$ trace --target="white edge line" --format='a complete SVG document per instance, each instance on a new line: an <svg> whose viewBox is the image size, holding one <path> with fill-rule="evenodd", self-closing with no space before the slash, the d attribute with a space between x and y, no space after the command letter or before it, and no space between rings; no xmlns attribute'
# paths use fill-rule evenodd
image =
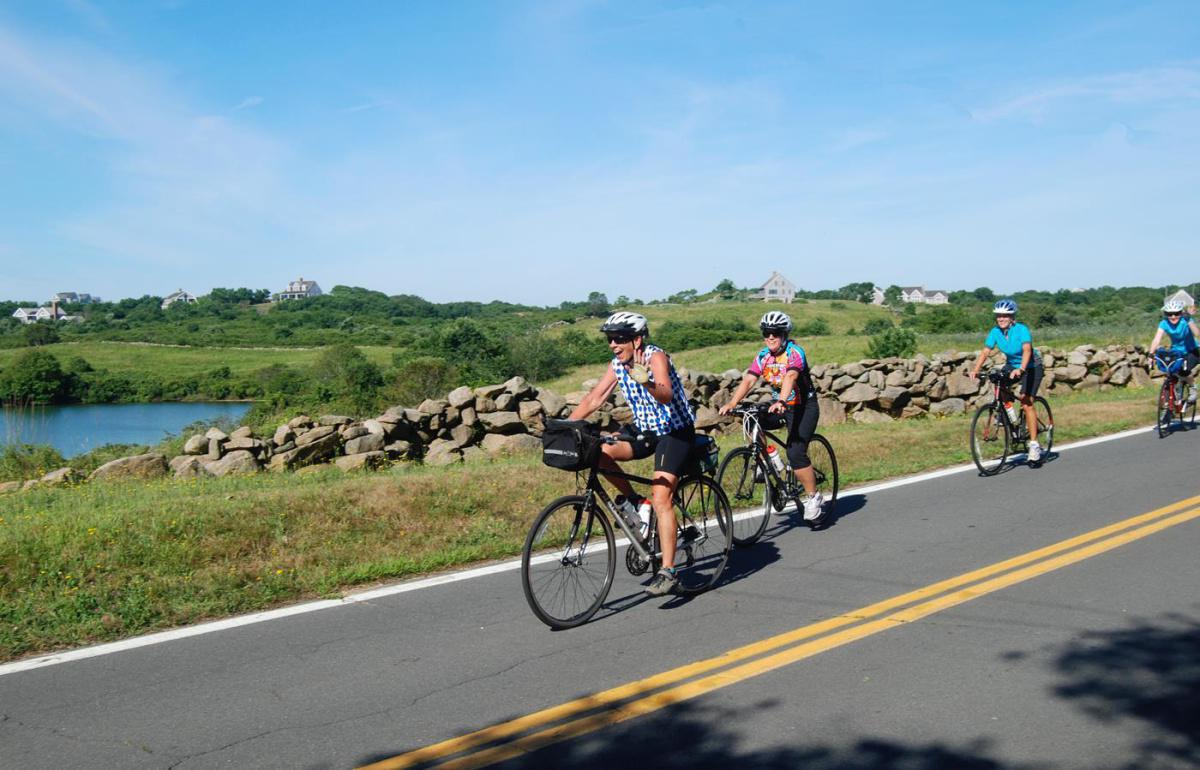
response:
<svg viewBox="0 0 1200 770"><path fill-rule="evenodd" d="M0 676L91 658L259 623L353 604L514 570L520 567L520 558L495 564L452 572L348 594L340 599L320 600L134 637L128 639L60 652L0 665ZM945 477L975 469L974 463L970 463L840 491L839 496L849 493L868 494ZM1147 426L1082 440L1055 449L1059 452L1090 446L1133 436L1153 430L1155 426ZM617 540L617 546L628 544L626 539ZM537 561L555 558L549 555Z"/></svg>

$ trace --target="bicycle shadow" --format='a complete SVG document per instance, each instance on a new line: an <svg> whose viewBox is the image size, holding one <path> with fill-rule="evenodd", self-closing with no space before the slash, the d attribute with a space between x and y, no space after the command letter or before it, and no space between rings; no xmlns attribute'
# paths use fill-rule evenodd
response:
<svg viewBox="0 0 1200 770"><path fill-rule="evenodd" d="M755 548L745 549L733 548L720 578L709 590L714 590L747 578L770 564L780 560L782 556L777 546L769 543L769 548ZM593 623L622 613L654 599L663 598L667 599L659 609L672 609L687 604L706 593L687 595L675 593L662 597L651 596L640 590L607 600L589 623ZM643 588L653 576L650 572L639 577Z"/></svg>
<svg viewBox="0 0 1200 770"><path fill-rule="evenodd" d="M1018 468L1025 467L1034 470L1040 469L1048 463L1056 461L1060 456L1059 452L1049 451L1044 451L1040 460L1036 463L1030 463L1027 458L1027 452L1023 451L1005 461L1004 465L991 475L978 472L977 477L986 478L999 476Z"/></svg>
<svg viewBox="0 0 1200 770"><path fill-rule="evenodd" d="M823 521L817 526L811 529L815 532L820 532L835 526L840 519L852 515L866 506L868 496L857 493L838 497L832 510L827 509ZM809 524L803 520L802 511L792 503L792 507L785 509L785 515L778 516L773 524L769 526L764 534L763 541L773 540L789 530L796 528L809 528Z"/></svg>

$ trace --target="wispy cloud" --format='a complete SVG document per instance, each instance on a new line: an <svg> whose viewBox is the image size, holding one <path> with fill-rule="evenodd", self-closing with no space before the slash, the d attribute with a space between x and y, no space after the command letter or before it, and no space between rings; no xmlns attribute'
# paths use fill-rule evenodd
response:
<svg viewBox="0 0 1200 770"><path fill-rule="evenodd" d="M1027 92L1003 100L991 105L971 110L972 119L983 122L1011 119L1037 120L1064 103L1080 100L1101 100L1114 103L1142 103L1164 101L1183 101L1200 99L1200 62L1191 61L1172 66L1157 67L1129 72L1090 76L1056 81L1038 86Z"/></svg>
<svg viewBox="0 0 1200 770"><path fill-rule="evenodd" d="M248 96L241 101L238 105L234 107L234 111L238 111L253 108L261 105L264 101L263 97L259 96Z"/></svg>
<svg viewBox="0 0 1200 770"><path fill-rule="evenodd" d="M378 109L382 107L388 106L391 102L387 100L375 100L356 104L337 111L342 114L350 114L368 111Z"/></svg>
<svg viewBox="0 0 1200 770"><path fill-rule="evenodd" d="M890 137L890 133L881 129L860 127L846 130L836 138L830 147L831 151L835 153L846 152L867 145L883 141Z"/></svg>

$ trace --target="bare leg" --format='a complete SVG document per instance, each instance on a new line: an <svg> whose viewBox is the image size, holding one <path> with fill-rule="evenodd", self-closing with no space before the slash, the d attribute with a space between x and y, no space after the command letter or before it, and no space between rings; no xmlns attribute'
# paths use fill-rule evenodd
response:
<svg viewBox="0 0 1200 770"><path fill-rule="evenodd" d="M676 518L673 503L673 494L678 482L678 477L664 471L656 471L653 476L652 503L656 515L663 566L674 566L676 547Z"/></svg>
<svg viewBox="0 0 1200 770"><path fill-rule="evenodd" d="M814 467L811 464L804 468L799 468L794 470L794 474L804 487L806 494L810 497L816 493L816 479Z"/></svg>
<svg viewBox="0 0 1200 770"><path fill-rule="evenodd" d="M632 446L627 442L622 441L615 444L602 444L601 449L601 454L598 464L599 469L609 483L628 498L634 497L635 493L632 486L628 480L622 477L609 475L608 471L620 471L620 467L616 461L621 460L630 460L633 456Z"/></svg>
<svg viewBox="0 0 1200 770"><path fill-rule="evenodd" d="M1036 442L1037 438L1037 418L1033 398L1029 396L1022 396L1020 398L1030 439L1030 442Z"/></svg>

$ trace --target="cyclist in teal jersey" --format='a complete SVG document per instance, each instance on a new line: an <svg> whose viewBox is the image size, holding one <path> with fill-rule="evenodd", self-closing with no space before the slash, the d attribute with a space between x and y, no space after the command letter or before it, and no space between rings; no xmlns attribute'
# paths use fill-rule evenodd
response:
<svg viewBox="0 0 1200 770"><path fill-rule="evenodd" d="M1018 307L1013 299L1002 299L995 303L993 310L995 323L969 374L972 379L977 379L983 364L991 350L998 349L1006 356L1005 371L1013 381L1020 381L1022 389L1019 399L1024 413L1029 434L1028 461L1037 464L1041 459L1041 448L1037 441L1037 418L1033 402L1044 375L1044 369L1040 354L1033 348L1031 334L1027 326L1014 320Z"/></svg>
<svg viewBox="0 0 1200 770"><path fill-rule="evenodd" d="M815 525L820 522L824 508L824 496L817 490L815 472L807 453L808 445L816 429L819 418L818 401L806 355L803 349L788 337L793 326L790 317L780 311L769 311L759 320L765 346L756 354L731 400L719 409L719 414L726 415L742 400L761 377L772 387L774 400L768 409L769 413L785 421L788 429L786 443L788 459L795 475L805 489L807 497L804 504L803 519Z"/></svg>
<svg viewBox="0 0 1200 770"><path fill-rule="evenodd" d="M1177 300L1168 300L1162 308L1164 318L1159 324L1149 350L1152 363L1154 355L1165 336L1171 341L1170 349L1184 358L1184 362L1178 376L1189 386L1188 403L1195 403L1197 399L1197 389L1194 381L1196 368L1200 361L1200 348L1196 340L1200 332L1190 313L1185 315L1183 303ZM1194 312L1194 307L1189 310Z"/></svg>

